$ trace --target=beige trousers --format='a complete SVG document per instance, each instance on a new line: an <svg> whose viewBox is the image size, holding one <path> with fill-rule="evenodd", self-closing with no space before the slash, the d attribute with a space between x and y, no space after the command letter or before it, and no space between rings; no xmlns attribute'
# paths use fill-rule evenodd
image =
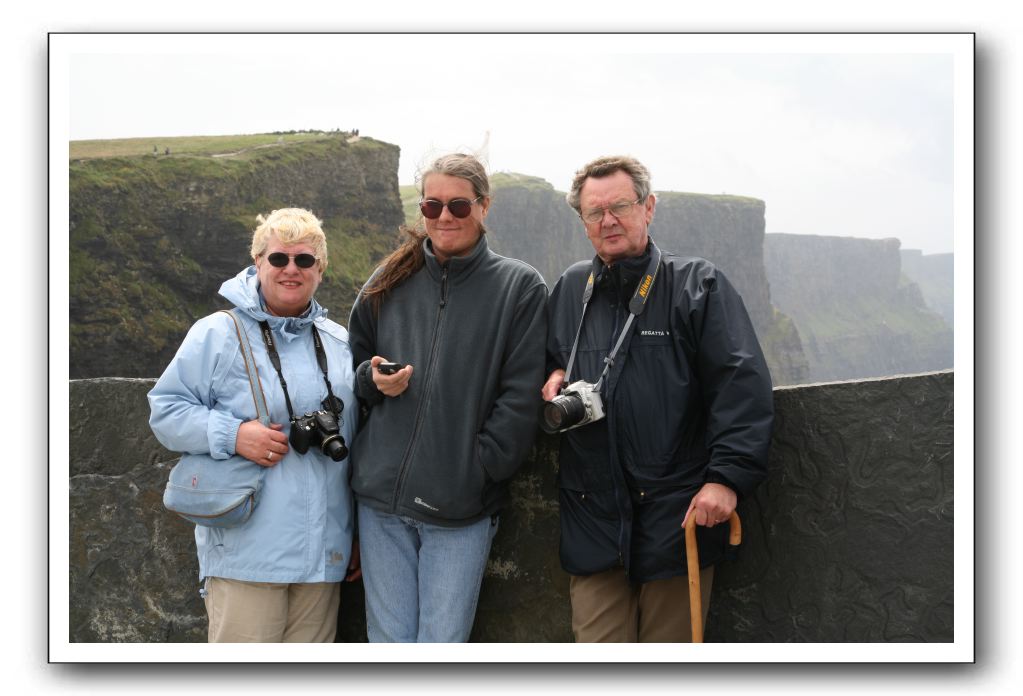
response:
<svg viewBox="0 0 1023 696"><path fill-rule="evenodd" d="M205 604L209 620L208 643L236 642L334 642L340 599L340 583L262 583L211 577L206 580Z"/></svg>
<svg viewBox="0 0 1023 696"><path fill-rule="evenodd" d="M691 642L691 633L688 578L684 576L652 581L640 585L628 583L623 567L619 567L589 576L571 576L570 581L570 594L572 610L572 628L576 642ZM700 571L702 613L705 627L713 578L713 565Z"/></svg>

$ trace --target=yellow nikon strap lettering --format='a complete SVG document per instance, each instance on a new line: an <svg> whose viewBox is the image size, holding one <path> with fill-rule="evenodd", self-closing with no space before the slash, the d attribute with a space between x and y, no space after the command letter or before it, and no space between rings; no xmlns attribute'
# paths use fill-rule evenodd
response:
<svg viewBox="0 0 1023 696"><path fill-rule="evenodd" d="M650 244L650 260L643 277L629 303L629 310L630 314L611 353L604 359L605 367L594 388L598 389L605 376L613 364L614 357L626 338L634 320L643 311L660 268L661 252L651 239ZM592 268L583 291L582 304L582 312L566 370L565 383L571 384L570 376L577 352L578 344L589 301L592 296L596 271L600 265L599 257L595 257Z"/></svg>

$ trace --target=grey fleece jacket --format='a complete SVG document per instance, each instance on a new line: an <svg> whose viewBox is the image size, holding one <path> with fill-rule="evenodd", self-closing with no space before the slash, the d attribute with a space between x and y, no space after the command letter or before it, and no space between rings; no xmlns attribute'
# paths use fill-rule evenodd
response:
<svg viewBox="0 0 1023 696"><path fill-rule="evenodd" d="M425 239L425 266L383 298L378 315L360 292L349 321L350 342L357 367L356 393L369 413L352 446L353 488L360 504L444 526L464 526L497 512L507 500L507 482L528 453L535 437L545 365L547 287L539 274L528 264L491 253L484 235L470 254L440 264ZM409 388L397 397L385 397L373 384L369 360L375 355L414 366Z"/></svg>

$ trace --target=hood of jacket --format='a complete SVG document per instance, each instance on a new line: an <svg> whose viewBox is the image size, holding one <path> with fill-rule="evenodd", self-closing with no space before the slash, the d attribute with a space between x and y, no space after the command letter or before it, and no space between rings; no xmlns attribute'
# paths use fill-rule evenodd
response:
<svg viewBox="0 0 1023 696"><path fill-rule="evenodd" d="M318 319L327 317L327 309L318 304L315 298L311 298L309 309L298 317L280 317L269 313L265 306L255 265L250 265L232 278L223 282L218 293L257 322L266 321L275 333L290 341L297 337L310 325Z"/></svg>

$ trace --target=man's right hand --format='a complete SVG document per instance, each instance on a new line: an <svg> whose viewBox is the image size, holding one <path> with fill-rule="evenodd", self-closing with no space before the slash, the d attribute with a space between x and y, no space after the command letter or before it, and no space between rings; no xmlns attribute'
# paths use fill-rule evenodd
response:
<svg viewBox="0 0 1023 696"><path fill-rule="evenodd" d="M564 385L565 370L559 368L552 371L546 382L542 388L542 398L546 401L550 401L557 396Z"/></svg>
<svg viewBox="0 0 1023 696"><path fill-rule="evenodd" d="M380 363L389 362L386 358L379 356L373 356L371 359L371 372L373 381L379 391L386 396L395 397L404 392L407 388L412 375L413 369L412 365L407 365L393 374L389 375L381 373L377 368Z"/></svg>

